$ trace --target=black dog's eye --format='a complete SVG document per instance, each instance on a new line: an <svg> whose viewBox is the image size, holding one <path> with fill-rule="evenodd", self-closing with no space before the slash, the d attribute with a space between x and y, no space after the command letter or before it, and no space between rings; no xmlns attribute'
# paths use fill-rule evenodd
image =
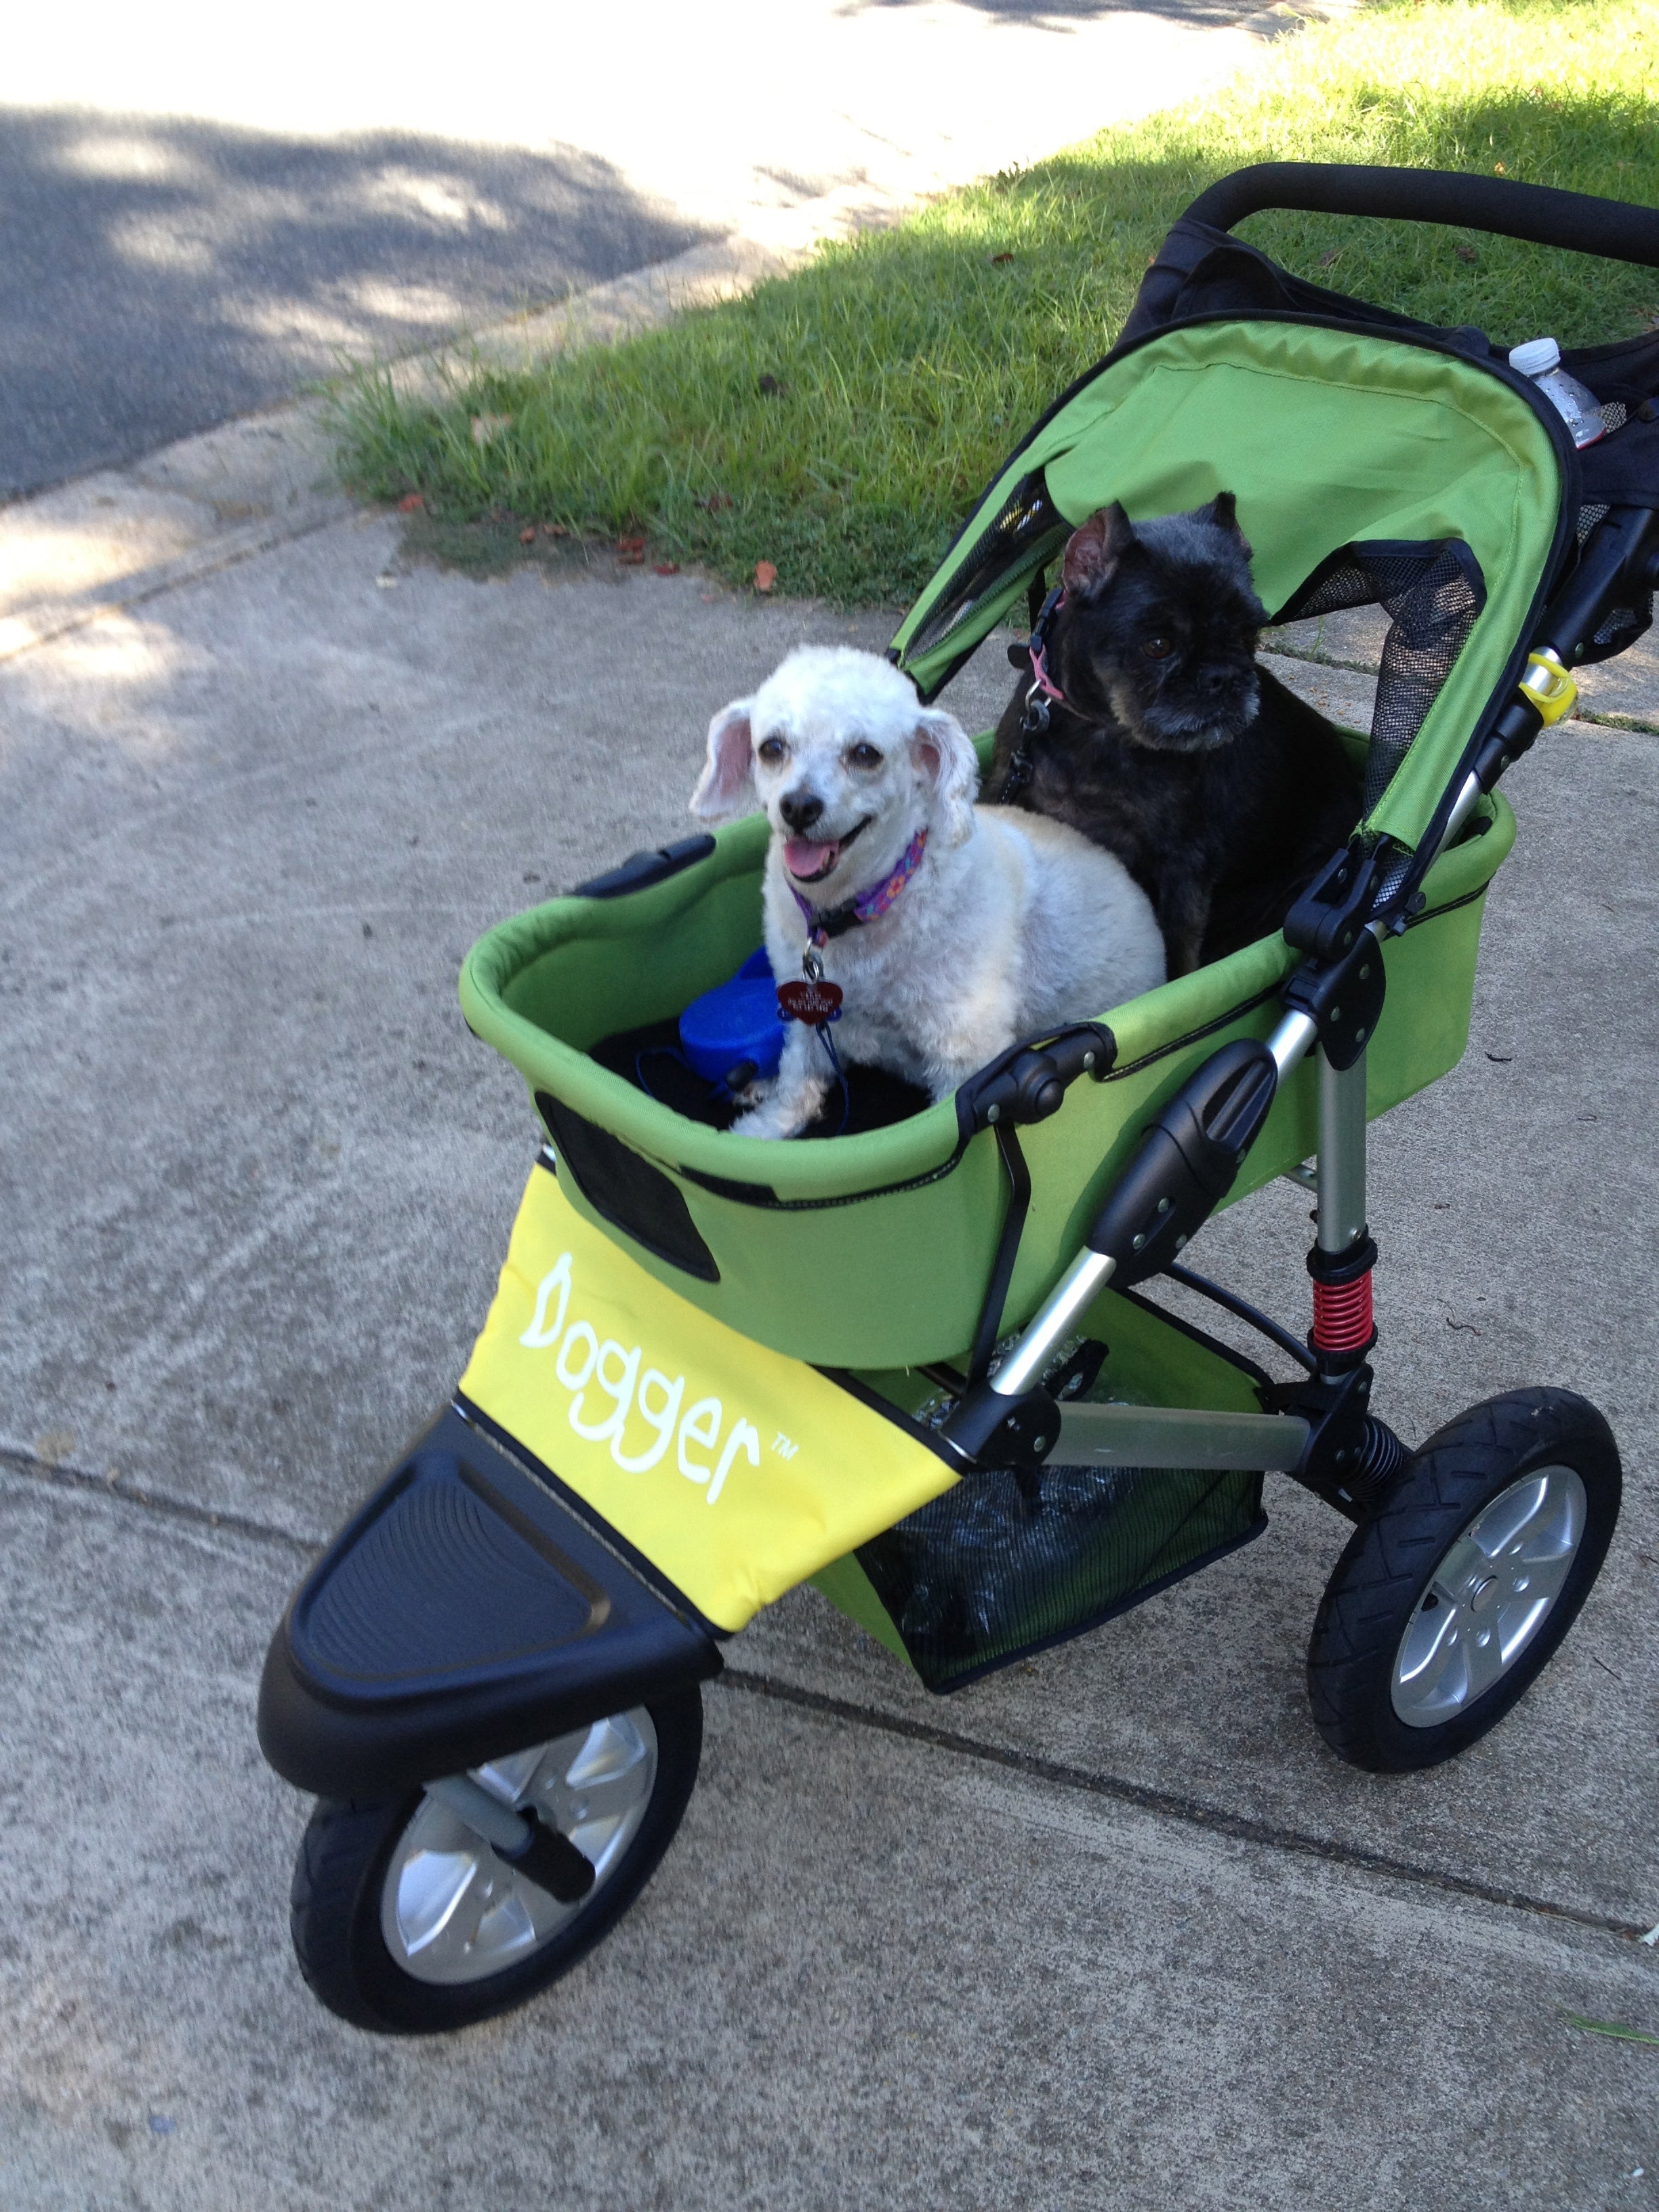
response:
<svg viewBox="0 0 1659 2212"><path fill-rule="evenodd" d="M881 766L883 756L878 748L867 741L858 741L848 749L847 758L853 766L864 769L872 769Z"/></svg>
<svg viewBox="0 0 1659 2212"><path fill-rule="evenodd" d="M1170 655L1174 649L1172 641L1159 633L1146 639L1141 642L1140 650L1146 658L1156 660L1165 659Z"/></svg>
<svg viewBox="0 0 1659 2212"><path fill-rule="evenodd" d="M781 738L773 735L763 739L757 748L759 759L769 765L775 765L784 757L787 748Z"/></svg>

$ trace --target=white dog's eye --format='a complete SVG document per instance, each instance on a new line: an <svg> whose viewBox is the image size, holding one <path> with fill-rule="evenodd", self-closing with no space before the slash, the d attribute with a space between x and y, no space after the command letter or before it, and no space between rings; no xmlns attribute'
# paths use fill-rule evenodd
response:
<svg viewBox="0 0 1659 2212"><path fill-rule="evenodd" d="M858 741L848 749L846 757L852 766L863 769L872 769L881 766L883 757L878 748L866 741Z"/></svg>
<svg viewBox="0 0 1659 2212"><path fill-rule="evenodd" d="M775 765L784 758L787 750L784 740L779 736L772 735L764 738L757 748L759 759L767 765Z"/></svg>

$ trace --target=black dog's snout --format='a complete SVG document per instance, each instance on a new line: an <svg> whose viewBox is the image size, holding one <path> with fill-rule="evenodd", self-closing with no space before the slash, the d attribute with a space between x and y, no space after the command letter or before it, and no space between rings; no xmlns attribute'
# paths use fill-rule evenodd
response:
<svg viewBox="0 0 1659 2212"><path fill-rule="evenodd" d="M785 796L779 801L779 811L786 825L799 834L807 831L823 812L823 800L807 790L801 790Z"/></svg>

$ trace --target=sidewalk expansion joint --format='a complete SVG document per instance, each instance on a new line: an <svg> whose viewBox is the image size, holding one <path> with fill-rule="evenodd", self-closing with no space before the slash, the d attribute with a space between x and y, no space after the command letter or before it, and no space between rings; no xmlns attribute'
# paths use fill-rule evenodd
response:
<svg viewBox="0 0 1659 2212"><path fill-rule="evenodd" d="M1640 1924L1277 1825L1121 1777L1099 1774L727 1664L715 1682L764 1698L1127 1807L1213 1834L1267 1848L1638 1942L1647 1932ZM324 1544L242 1514L163 1496L10 1448L0 1447L0 1468L52 1490L134 1507L161 1518L282 1548L308 1563L319 1558Z"/></svg>
<svg viewBox="0 0 1659 2212"><path fill-rule="evenodd" d="M285 1548L309 1563L320 1555L324 1543L234 1511L204 1506L193 1501L171 1498L63 1463L52 1464L33 1455L0 1445L0 1471L9 1472L46 1487L87 1498L133 1505L157 1516Z"/></svg>
<svg viewBox="0 0 1659 2212"><path fill-rule="evenodd" d="M787 1705L1121 1804L1214 1834L1425 1888L1638 1942L1645 1932L1640 1925L1582 1908L1240 1814L1182 1795L1039 1757L728 1665L715 1682Z"/></svg>

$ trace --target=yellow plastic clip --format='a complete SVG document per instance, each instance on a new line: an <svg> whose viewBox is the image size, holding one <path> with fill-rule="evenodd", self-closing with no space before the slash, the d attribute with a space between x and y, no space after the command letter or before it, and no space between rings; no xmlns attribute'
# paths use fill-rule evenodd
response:
<svg viewBox="0 0 1659 2212"><path fill-rule="evenodd" d="M1576 680L1553 650L1547 648L1529 654L1527 672L1520 681L1519 689L1538 712L1545 726L1551 726L1571 711L1578 696Z"/></svg>

